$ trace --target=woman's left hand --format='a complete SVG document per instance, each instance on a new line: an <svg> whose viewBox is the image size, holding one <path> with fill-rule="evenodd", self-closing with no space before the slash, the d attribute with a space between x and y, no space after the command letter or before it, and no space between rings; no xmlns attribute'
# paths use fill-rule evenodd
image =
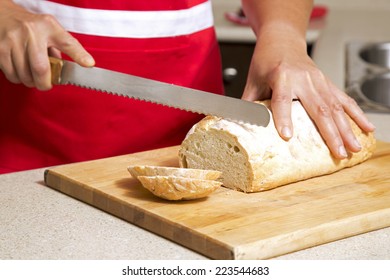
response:
<svg viewBox="0 0 390 280"><path fill-rule="evenodd" d="M369 132L375 129L355 101L344 92L337 88L317 67L307 53L305 41L299 39L286 29L286 34L277 34L278 39L283 38L283 42L277 39L270 38L258 41L253 56L245 89L242 98L249 101L262 100L271 98L271 104L275 126L281 137L287 141L293 134L293 127L291 119L291 105L293 99L298 99L302 104L316 125L333 155L340 159L347 157L347 151L358 152L361 147L351 128L347 115L351 117L363 131Z"/></svg>

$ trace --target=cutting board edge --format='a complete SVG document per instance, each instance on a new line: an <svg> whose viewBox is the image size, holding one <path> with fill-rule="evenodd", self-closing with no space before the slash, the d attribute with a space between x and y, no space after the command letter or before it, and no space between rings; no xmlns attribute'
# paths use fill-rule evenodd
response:
<svg viewBox="0 0 390 280"><path fill-rule="evenodd" d="M212 259L221 259L230 260L234 259L234 248L225 243L177 223L175 223L163 217L160 217L152 212L143 209L135 205L128 205L125 207L115 198L111 200L104 196L102 192L79 182L50 169L44 170L44 179L45 185L53 189L103 211L108 213L142 228L157 235L165 238L173 242L181 245ZM202 244L201 248L198 244Z"/></svg>
<svg viewBox="0 0 390 280"><path fill-rule="evenodd" d="M234 249L234 259L239 260L268 259L307 249L347 238L358 235L385 228L390 227L390 208L384 208L370 213L369 215L365 214L354 216L351 224L351 218L347 219L335 220L331 222L320 224L315 227L302 229L282 235L237 246ZM318 234L322 235L324 239L318 240ZM340 228L344 229L340 232Z"/></svg>

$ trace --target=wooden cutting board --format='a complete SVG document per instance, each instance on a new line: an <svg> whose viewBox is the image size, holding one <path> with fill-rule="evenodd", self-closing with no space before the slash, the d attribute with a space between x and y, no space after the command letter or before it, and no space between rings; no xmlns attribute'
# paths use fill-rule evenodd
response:
<svg viewBox="0 0 390 280"><path fill-rule="evenodd" d="M381 228L390 226L390 143L379 142L376 152L372 158L362 164L328 175L280 187L266 192L247 194L227 189L222 187L207 198L193 201L170 202L155 197L141 186L139 182L131 177L126 168L130 165L147 165L178 166L178 146L99 160L66 165L46 170L45 181L48 186L164 237L214 259L265 259Z"/></svg>

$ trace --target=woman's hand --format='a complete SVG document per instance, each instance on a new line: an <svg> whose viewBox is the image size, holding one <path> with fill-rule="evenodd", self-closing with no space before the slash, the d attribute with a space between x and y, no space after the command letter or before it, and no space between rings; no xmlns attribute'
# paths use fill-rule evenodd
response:
<svg viewBox="0 0 390 280"><path fill-rule="evenodd" d="M293 99L299 99L306 110L317 126L326 143L334 156L341 159L347 157L347 151L358 152L361 148L345 115L349 115L365 132L373 131L374 127L368 120L355 101L326 78L307 54L305 40L301 40L299 35L295 34L293 30L286 27L277 30L259 38L254 53L249 72L246 87L243 94L243 99L251 101L271 98L271 103L275 125L281 137L287 140L293 136L293 126L291 120L291 104Z"/></svg>
<svg viewBox="0 0 390 280"><path fill-rule="evenodd" d="M275 125L281 137L287 140L293 136L293 128L291 118L291 104L293 99L299 99L306 110L317 126L323 138L334 156L340 159L347 157L347 151L354 152L360 151L361 147L352 131L351 126L345 114L349 115L365 132L373 131L374 127L369 121L353 99L334 85L316 66L312 60L307 54L306 41L306 31L313 5L313 0L297 0L293 1L277 0L242 0L244 11L257 37L257 41L248 76L246 87L243 94L243 99L252 101L271 98L271 103Z"/></svg>
<svg viewBox="0 0 390 280"><path fill-rule="evenodd" d="M66 54L76 62L83 66L89 67L94 65L94 61L90 54L84 49L78 41L65 30L61 26L53 16L34 14L17 5L10 0L2 0L0 3L0 69L11 83L21 83L29 87L35 87L41 90L47 90L52 87L51 82L50 66L48 56L60 57L62 52Z"/></svg>

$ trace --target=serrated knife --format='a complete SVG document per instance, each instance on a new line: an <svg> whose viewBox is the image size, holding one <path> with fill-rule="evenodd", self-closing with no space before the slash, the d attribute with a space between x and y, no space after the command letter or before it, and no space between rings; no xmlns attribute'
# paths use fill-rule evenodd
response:
<svg viewBox="0 0 390 280"><path fill-rule="evenodd" d="M138 99L168 106L201 114L216 116L231 120L262 126L267 126L270 119L270 115L268 109L263 105L231 97L223 96L202 91L179 86L121 73L96 67L87 68L70 61L50 57L53 84L69 84L92 89L112 94Z"/></svg>

